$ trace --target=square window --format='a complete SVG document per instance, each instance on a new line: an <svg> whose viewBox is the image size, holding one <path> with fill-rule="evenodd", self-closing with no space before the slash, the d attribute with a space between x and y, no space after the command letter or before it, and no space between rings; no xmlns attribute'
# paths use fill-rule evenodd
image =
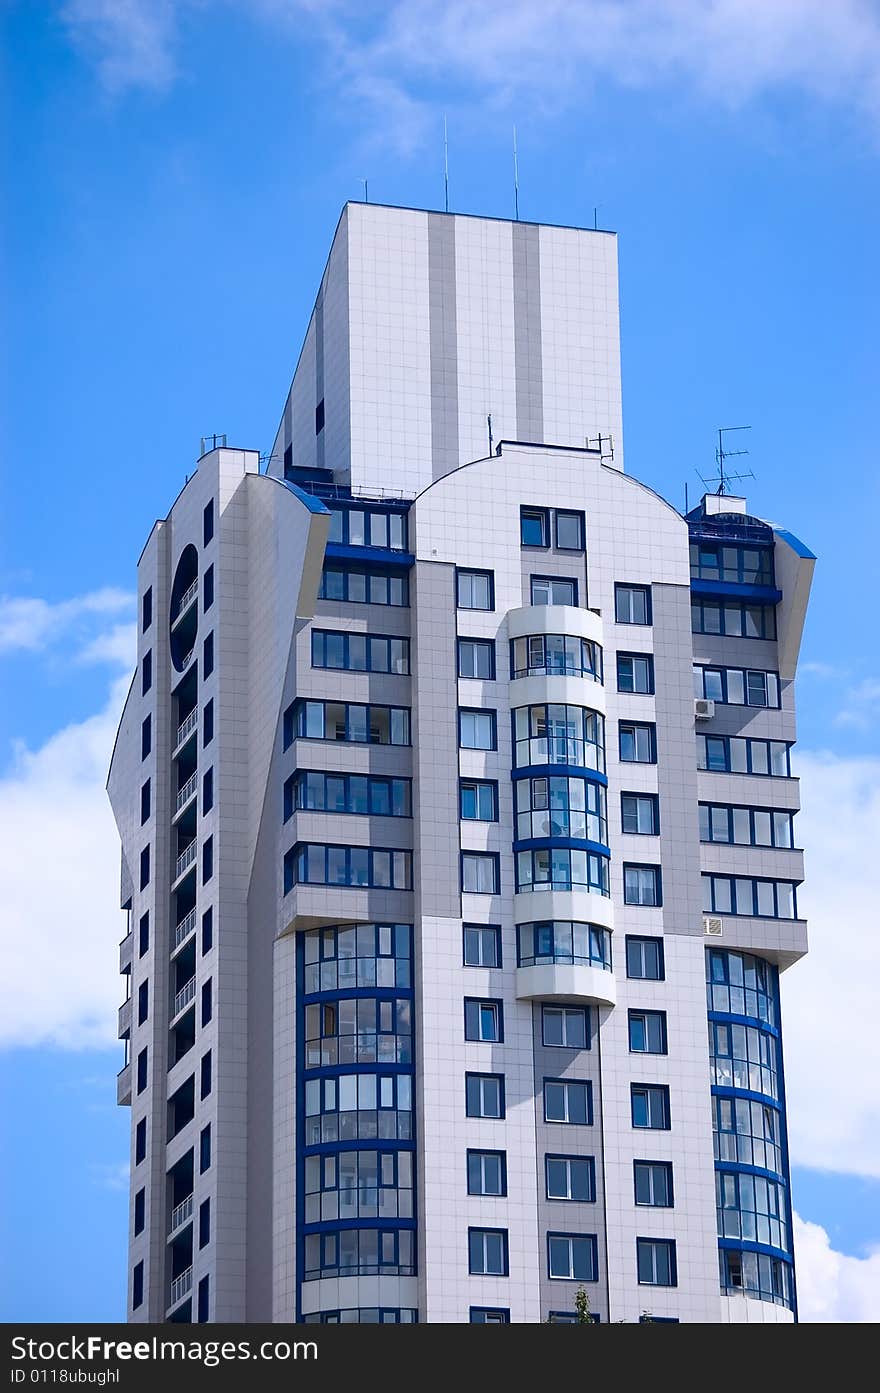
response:
<svg viewBox="0 0 880 1393"><path fill-rule="evenodd" d="M464 1003L465 1017L465 1040L493 1043L503 1042L503 1013L502 1003L498 1000L466 998Z"/></svg>
<svg viewBox="0 0 880 1393"><path fill-rule="evenodd" d="M646 906L661 906L662 900L660 866L629 865L623 866L624 882L624 904Z"/></svg>
<svg viewBox="0 0 880 1393"><path fill-rule="evenodd" d="M544 1121L578 1125L588 1125L592 1123L592 1108L591 1085L588 1081L547 1079L544 1083Z"/></svg>
<svg viewBox="0 0 880 1393"><path fill-rule="evenodd" d="M508 1236L506 1230L496 1229L485 1230L479 1229L468 1229L469 1271L472 1275L485 1275L508 1276Z"/></svg>
<svg viewBox="0 0 880 1393"><path fill-rule="evenodd" d="M584 515L580 512L557 510L555 514L556 542L556 547L561 550L582 552L584 548Z"/></svg>
<svg viewBox="0 0 880 1393"><path fill-rule="evenodd" d="M503 1197L507 1195L506 1154L500 1151L480 1151L468 1150L467 1155L467 1181L469 1194L490 1197Z"/></svg>
<svg viewBox="0 0 880 1393"><path fill-rule="evenodd" d="M650 625L652 621L651 598L651 587L617 584L615 588L615 617L617 624Z"/></svg>
<svg viewBox="0 0 880 1393"><path fill-rule="evenodd" d="M474 820L488 822L498 821L497 798L497 784L493 781L471 780L460 780L460 817L464 820Z"/></svg>
<svg viewBox="0 0 880 1393"><path fill-rule="evenodd" d="M630 1010L628 1014L629 1036L629 1052L656 1054L667 1054L666 1013L661 1011L646 1011Z"/></svg>
<svg viewBox="0 0 880 1393"><path fill-rule="evenodd" d="M649 654L635 654L617 653L617 682L619 692L646 694L653 694L654 690L653 656Z"/></svg>
<svg viewBox="0 0 880 1393"><path fill-rule="evenodd" d="M465 1077L466 1085L466 1113L468 1117L486 1118L502 1120L505 1116L504 1080L502 1075L466 1073Z"/></svg>
<svg viewBox="0 0 880 1393"><path fill-rule="evenodd" d="M622 793L621 800L622 831L627 834L646 835L659 835L659 800L657 795L647 794Z"/></svg>
<svg viewBox="0 0 880 1393"><path fill-rule="evenodd" d="M637 1260L638 1280L640 1284L657 1286L674 1287L677 1283L675 1244L674 1240L637 1238Z"/></svg>
<svg viewBox="0 0 880 1393"><path fill-rule="evenodd" d="M581 1281L596 1281L598 1277L597 1248L595 1235L566 1235L549 1233L548 1238L548 1275L552 1278Z"/></svg>
<svg viewBox="0 0 880 1393"><path fill-rule="evenodd" d="M669 1099L669 1091L666 1085L631 1084L631 1103L632 1125L638 1129L668 1130L670 1126Z"/></svg>
<svg viewBox="0 0 880 1393"><path fill-rule="evenodd" d="M500 928L496 926L465 924L463 928L463 960L465 966L478 967L499 967L501 963L501 951Z"/></svg>
<svg viewBox="0 0 880 1393"><path fill-rule="evenodd" d="M456 570L456 585L457 607L463 609L490 611L494 608L494 593L493 572L487 571Z"/></svg>
<svg viewBox="0 0 880 1393"><path fill-rule="evenodd" d="M651 1207L673 1207L673 1177L672 1164L668 1162L648 1161L634 1161L634 1188L636 1205Z"/></svg>
<svg viewBox="0 0 880 1393"><path fill-rule="evenodd" d="M560 605L577 606L577 581L572 578L559 578L532 576L530 580L530 604L535 605Z"/></svg>
<svg viewBox="0 0 880 1393"><path fill-rule="evenodd" d="M470 1323L501 1324L510 1323L510 1314L507 1308L490 1308L470 1307Z"/></svg>
<svg viewBox="0 0 880 1393"><path fill-rule="evenodd" d="M457 642L458 664L458 676L462 678L482 680L494 680L496 675L495 660L495 646L493 640L459 638Z"/></svg>
<svg viewBox="0 0 880 1393"><path fill-rule="evenodd" d="M520 507L520 518L521 545L525 547L548 548L550 540L549 513L547 509Z"/></svg>
<svg viewBox="0 0 880 1393"><path fill-rule="evenodd" d="M461 856L462 880L462 891L466 893L495 894L499 893L500 883L499 856L493 853L463 852Z"/></svg>
<svg viewBox="0 0 880 1393"><path fill-rule="evenodd" d="M576 1049L588 1048L587 1012L582 1008L549 1006L545 1004L542 1008L542 1036L544 1045Z"/></svg>
<svg viewBox="0 0 880 1393"><path fill-rule="evenodd" d="M497 737L496 714L494 710L463 709L459 709L459 743L461 749L493 750L497 749Z"/></svg>
<svg viewBox="0 0 880 1393"><path fill-rule="evenodd" d="M656 726L652 723L621 722L619 726L619 746L621 762L650 763L657 763L656 744Z"/></svg>
<svg viewBox="0 0 880 1393"><path fill-rule="evenodd" d="M562 1156L546 1155L545 1163L546 1196L548 1200L557 1200L575 1202L595 1202L595 1191L594 1161L593 1157Z"/></svg>
<svg viewBox="0 0 880 1393"><path fill-rule="evenodd" d="M653 980L664 980L664 960L662 939L656 938L642 938L626 936L626 947L627 977L632 979Z"/></svg>

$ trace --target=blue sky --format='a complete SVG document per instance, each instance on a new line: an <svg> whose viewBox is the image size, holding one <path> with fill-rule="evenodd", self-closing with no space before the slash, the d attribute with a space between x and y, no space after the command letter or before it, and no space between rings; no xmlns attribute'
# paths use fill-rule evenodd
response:
<svg viewBox="0 0 880 1393"><path fill-rule="evenodd" d="M37 5L9 0L3 11L3 198L0 287L8 329L0 382L4 506L0 512L0 1065L4 1118L0 1250L16 1259L0 1267L0 1319L116 1319L124 1313L127 1113L112 1104L121 1049L114 1044L117 849L101 788L132 651L134 563L154 518L167 510L195 461L201 434L224 430L233 444L269 449L341 204L368 189L376 201L443 207L442 118L448 117L452 209L507 216L513 212L511 125L517 124L522 217L609 227L620 233L626 467L681 506L713 471L716 427L748 423L749 507L801 536L820 555L799 680L800 763L813 955L785 979L785 1005L803 1305L816 1319L875 1319L880 1287L880 1111L873 1070L873 829L880 814L880 660L873 609L860 601L876 583L876 380L880 7L867 1L629 0L400 1L383 5L287 0L77 0Z"/></svg>

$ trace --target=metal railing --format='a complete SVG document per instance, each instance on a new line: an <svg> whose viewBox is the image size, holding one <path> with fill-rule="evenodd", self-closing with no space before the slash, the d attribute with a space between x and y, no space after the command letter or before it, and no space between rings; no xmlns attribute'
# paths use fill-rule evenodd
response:
<svg viewBox="0 0 880 1393"><path fill-rule="evenodd" d="M195 650L194 646L186 653L181 662L179 671L183 672L188 667L193 657Z"/></svg>
<svg viewBox="0 0 880 1393"><path fill-rule="evenodd" d="M174 1306L185 1296L192 1290L192 1268L191 1266L171 1281L170 1305Z"/></svg>
<svg viewBox="0 0 880 1393"><path fill-rule="evenodd" d="M196 911L194 907L187 914L175 927L174 936L174 948L179 947L184 940L195 930L196 924Z"/></svg>
<svg viewBox="0 0 880 1393"><path fill-rule="evenodd" d="M190 712L184 720L178 727L176 737L175 748L178 748L181 744L196 727L198 716L198 707L196 706Z"/></svg>
<svg viewBox="0 0 880 1393"><path fill-rule="evenodd" d="M172 621L172 625L176 623L198 594L198 578L196 578L187 589L180 598L174 617Z"/></svg>
<svg viewBox="0 0 880 1393"><path fill-rule="evenodd" d="M173 1232L192 1217L193 1211L193 1194L190 1194L180 1203L172 1209L169 1232Z"/></svg>
<svg viewBox="0 0 880 1393"><path fill-rule="evenodd" d="M173 1006L172 1017L176 1017L194 998L195 994L195 977L193 975L175 995Z"/></svg>
<svg viewBox="0 0 880 1393"><path fill-rule="evenodd" d="M197 776L194 772L187 780L177 793L176 802L176 811L179 812L196 792L197 780Z"/></svg>
<svg viewBox="0 0 880 1393"><path fill-rule="evenodd" d="M179 878L195 860L196 856L196 843L195 838L177 858L175 874L175 879Z"/></svg>

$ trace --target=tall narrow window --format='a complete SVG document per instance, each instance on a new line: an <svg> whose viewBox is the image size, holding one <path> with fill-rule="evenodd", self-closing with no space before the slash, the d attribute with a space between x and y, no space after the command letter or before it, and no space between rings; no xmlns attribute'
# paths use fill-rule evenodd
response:
<svg viewBox="0 0 880 1393"><path fill-rule="evenodd" d="M203 513L203 545L207 546L213 538L214 532L214 505L212 499L205 506Z"/></svg>

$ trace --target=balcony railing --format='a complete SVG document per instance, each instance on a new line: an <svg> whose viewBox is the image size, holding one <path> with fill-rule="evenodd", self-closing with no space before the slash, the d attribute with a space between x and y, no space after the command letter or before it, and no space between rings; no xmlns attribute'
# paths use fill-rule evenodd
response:
<svg viewBox="0 0 880 1393"><path fill-rule="evenodd" d="M193 1195L189 1194L183 1201L173 1208L171 1215L169 1232L172 1233L191 1218L193 1213Z"/></svg>
<svg viewBox="0 0 880 1393"><path fill-rule="evenodd" d="M179 812L189 801L191 797L195 794L197 785L197 776L195 773L190 776L179 790L176 799L176 811Z"/></svg>
<svg viewBox="0 0 880 1393"><path fill-rule="evenodd" d="M175 880L179 878L194 862L196 857L196 842L195 838L176 859Z"/></svg>
<svg viewBox="0 0 880 1393"><path fill-rule="evenodd" d="M192 1268L191 1266L171 1281L170 1305L172 1307L179 1303L192 1289Z"/></svg>
<svg viewBox="0 0 880 1393"><path fill-rule="evenodd" d="M196 911L193 907L187 914L176 926L174 932L174 949L178 948L190 934L195 930L196 924Z"/></svg>
<svg viewBox="0 0 880 1393"><path fill-rule="evenodd" d="M196 988L195 977L193 975L175 995L174 999L172 1017L176 1017L194 998Z"/></svg>
<svg viewBox="0 0 880 1393"><path fill-rule="evenodd" d="M179 671L182 672L186 670L190 663L193 657L195 649L194 647L190 648L181 661Z"/></svg>
<svg viewBox="0 0 880 1393"><path fill-rule="evenodd" d="M198 592L198 577L191 584L180 598L175 614L172 620L172 625L177 622L197 596Z"/></svg>
<svg viewBox="0 0 880 1393"><path fill-rule="evenodd" d="M198 718L198 708L196 705L190 712L184 720L178 727L176 736L175 749L178 748L196 727Z"/></svg>

